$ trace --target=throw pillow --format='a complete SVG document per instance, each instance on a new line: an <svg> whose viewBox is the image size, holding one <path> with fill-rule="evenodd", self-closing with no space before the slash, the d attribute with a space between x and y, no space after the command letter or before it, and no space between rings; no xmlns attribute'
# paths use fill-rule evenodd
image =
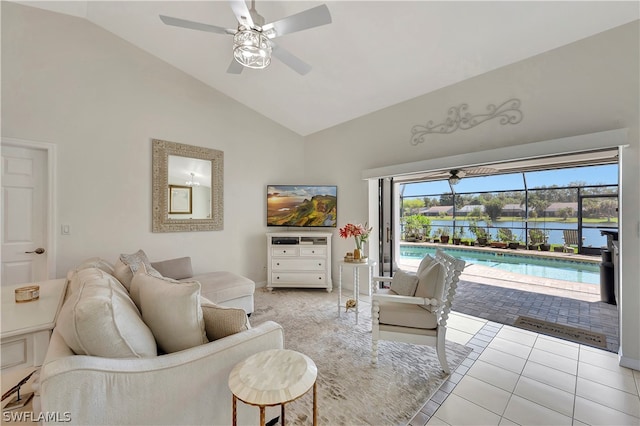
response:
<svg viewBox="0 0 640 426"><path fill-rule="evenodd" d="M390 287L390 289L399 295L410 296L414 296L418 282L418 277L414 274L401 270L397 270L394 274Z"/></svg>
<svg viewBox="0 0 640 426"><path fill-rule="evenodd" d="M161 350L167 353L175 352L197 346L207 342L202 309L200 305L200 283L196 281L180 282L169 278L159 277L147 273L145 267L141 266L134 276L131 285L139 295L140 310L144 321L151 330Z"/></svg>
<svg viewBox="0 0 640 426"><path fill-rule="evenodd" d="M418 275L418 284L416 289L415 296L426 298L434 298L442 300L444 296L444 289L446 273L445 267L439 261L435 261Z"/></svg>
<svg viewBox="0 0 640 426"><path fill-rule="evenodd" d="M210 342L251 328L246 312L242 309L221 306L216 304L205 298L201 297L201 305L203 313L206 335Z"/></svg>
<svg viewBox="0 0 640 426"><path fill-rule="evenodd" d="M144 265L148 273L155 276L161 277L162 275L152 267L146 253L140 249L136 253L130 254L121 254L116 262L114 266L114 276L124 285L127 290L130 290L131 280L141 265Z"/></svg>
<svg viewBox="0 0 640 426"><path fill-rule="evenodd" d="M435 260L433 257L428 254L424 256L424 257L421 261L416 272L416 275L420 275L427 268L432 265Z"/></svg>
<svg viewBox="0 0 640 426"><path fill-rule="evenodd" d="M63 305L58 316L56 327L69 348L77 355L87 355L111 358L133 358L152 357L157 355L156 343L151 332L142 319L139 312L120 283L112 276L97 268L87 268L77 272L73 278L75 289Z"/></svg>

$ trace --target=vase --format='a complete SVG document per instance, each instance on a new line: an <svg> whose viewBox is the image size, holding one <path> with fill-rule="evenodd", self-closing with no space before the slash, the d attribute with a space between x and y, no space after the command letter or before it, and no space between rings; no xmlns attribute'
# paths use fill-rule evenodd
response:
<svg viewBox="0 0 640 426"><path fill-rule="evenodd" d="M354 248L353 256L354 260L356 259L360 260L362 256L362 252L361 249L356 248L355 250Z"/></svg>

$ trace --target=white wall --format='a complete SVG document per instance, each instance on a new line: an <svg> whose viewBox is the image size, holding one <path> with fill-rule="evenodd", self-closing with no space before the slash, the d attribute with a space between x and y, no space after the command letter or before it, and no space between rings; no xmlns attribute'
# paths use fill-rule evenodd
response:
<svg viewBox="0 0 640 426"><path fill-rule="evenodd" d="M640 199L638 165L640 161L639 108L639 25L638 21L485 74L309 136L305 139L307 175L312 177L326 174L326 164L332 164L332 173L339 186L338 227L352 221L366 221L369 217L367 183L360 179L363 170L541 141L620 128L628 128L629 147L624 149L622 160L622 277L621 303L623 355L631 366L640 370L640 337L637 330L640 319L640 288L637 278L640 274L640 225L639 221ZM440 123L445 119L448 108L467 103L472 114L484 113L488 104L497 105L511 98L518 98L522 101L523 121L516 125L500 125L498 120L489 121L469 130L459 130L451 134L427 136L425 143L415 146L409 144L412 126L429 122ZM334 261L352 248L353 242L334 239ZM378 247L373 246L373 256Z"/></svg>
<svg viewBox="0 0 640 426"><path fill-rule="evenodd" d="M64 276L68 268L89 257L98 255L114 262L119 254L144 249L152 260L188 255L192 257L195 272L231 270L259 281L265 281L266 252L265 196L267 183L298 181L304 175L301 161L303 154L302 138L126 42L84 20L2 1L2 136L55 143L58 156L58 175L57 230L62 223L71 225L71 236L58 236L57 276ZM151 233L151 177L152 138L224 150L225 172L225 203L224 232Z"/></svg>

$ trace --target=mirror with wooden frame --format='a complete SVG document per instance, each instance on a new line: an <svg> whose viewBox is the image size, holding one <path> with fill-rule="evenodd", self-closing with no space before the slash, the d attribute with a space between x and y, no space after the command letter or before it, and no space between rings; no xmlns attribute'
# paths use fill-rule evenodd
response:
<svg viewBox="0 0 640 426"><path fill-rule="evenodd" d="M224 164L223 151L161 140L153 139L153 181L152 194L153 198L152 225L152 232L178 232L223 230L223 186Z"/></svg>

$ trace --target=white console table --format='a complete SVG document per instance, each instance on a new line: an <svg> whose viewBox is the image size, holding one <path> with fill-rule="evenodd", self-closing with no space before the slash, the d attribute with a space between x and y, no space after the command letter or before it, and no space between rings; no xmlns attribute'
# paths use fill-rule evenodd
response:
<svg viewBox="0 0 640 426"><path fill-rule="evenodd" d="M331 233L315 232L281 232L267 234L268 265L267 278L267 289L271 290L276 287L324 288L328 292L332 292L331 265Z"/></svg>
<svg viewBox="0 0 640 426"><path fill-rule="evenodd" d="M353 272L354 292L354 298L356 302L355 310L356 324L358 323L359 303L360 293L359 289L360 273L360 268L365 268L368 275L367 285L369 290L371 287L371 282L373 274L373 269L377 264L377 262L369 259L365 262L352 262L340 261L339 264L338 297L338 317L341 313L342 303L342 283L343 267L352 268Z"/></svg>
<svg viewBox="0 0 640 426"><path fill-rule="evenodd" d="M0 349L1 353L1 366L2 374L11 371L41 365L44 359L49 343L51 332L55 325L58 313L62 305L66 288L66 279L57 279L38 283L14 285L2 287ZM22 286L36 284L40 286L39 299L34 301L19 303L15 303L15 289Z"/></svg>

